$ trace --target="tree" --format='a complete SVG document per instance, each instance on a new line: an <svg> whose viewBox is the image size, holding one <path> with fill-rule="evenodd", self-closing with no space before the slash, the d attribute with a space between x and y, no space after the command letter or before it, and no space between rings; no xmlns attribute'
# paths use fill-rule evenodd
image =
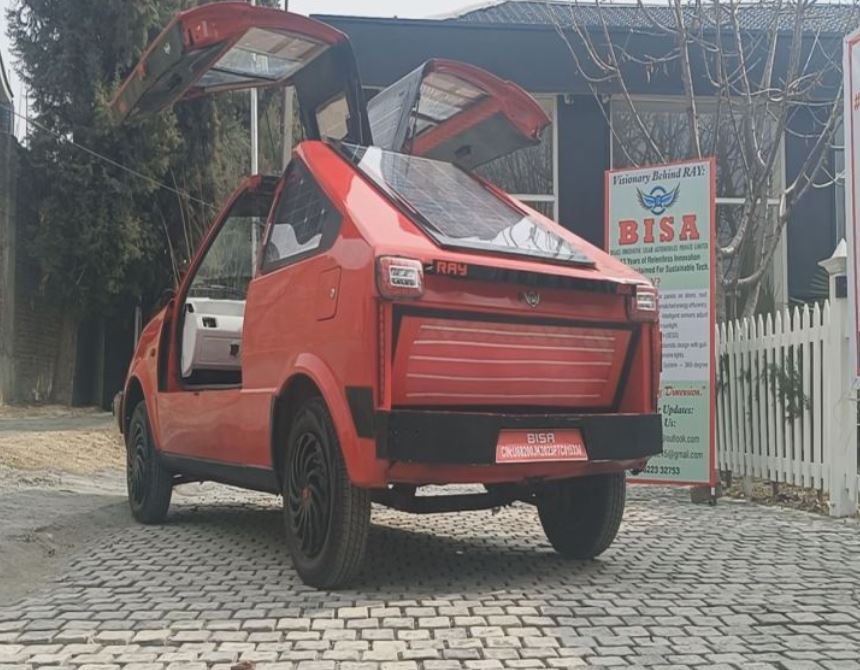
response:
<svg viewBox="0 0 860 670"><path fill-rule="evenodd" d="M120 296L141 292L146 282L153 280L148 265L160 241L157 229L150 225L153 199L180 140L174 121L169 115L143 120L121 128L114 125L106 106L122 71L133 64L148 36L164 21L178 3L153 0L129 3L118 0L82 0L73 4L48 0L22 0L7 15L13 47L21 65L20 72L32 100L33 125L28 141L30 191L38 213L29 234L29 250L40 268L44 294L67 305L76 316L106 309ZM118 169L117 164L133 168L137 175Z"/></svg>
<svg viewBox="0 0 860 670"><path fill-rule="evenodd" d="M546 9L571 58L575 72L602 103L610 95L619 101L613 110L612 139L618 165L633 166L714 155L718 165L718 196L735 196L737 204L720 208L717 225L718 239L719 314L721 318L752 314L759 308L775 253L794 206L812 188L833 177L828 171L829 150L839 126L842 107L841 68L838 41L824 35L814 0L768 0L748 3L740 0L695 1L669 0L661 6L638 1L636 7L624 7L628 28L619 30L606 16L622 8L593 3L546 3ZM658 77L671 78L682 83L683 102L677 114L667 115L631 92L634 82ZM780 179L785 135L801 136L809 152L796 174ZM648 54L641 51L643 42L650 45ZM846 23L856 24L857 16L847 18Z"/></svg>

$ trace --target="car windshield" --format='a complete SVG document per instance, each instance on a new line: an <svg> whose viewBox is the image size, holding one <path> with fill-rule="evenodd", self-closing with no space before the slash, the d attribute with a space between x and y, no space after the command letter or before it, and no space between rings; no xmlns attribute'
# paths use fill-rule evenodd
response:
<svg viewBox="0 0 860 670"><path fill-rule="evenodd" d="M466 248L549 259L560 262L591 265L593 261L584 253L552 230L536 216L525 213L507 203L463 170L450 163L386 151L380 148L341 144L346 156L368 177L393 198L404 203L417 214L416 221L439 244L446 247Z"/></svg>

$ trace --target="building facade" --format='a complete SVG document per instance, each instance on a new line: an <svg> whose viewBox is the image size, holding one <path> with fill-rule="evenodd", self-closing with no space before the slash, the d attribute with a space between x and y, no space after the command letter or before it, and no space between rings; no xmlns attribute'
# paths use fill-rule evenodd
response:
<svg viewBox="0 0 860 670"><path fill-rule="evenodd" d="M525 151L487 169L487 176L596 245L604 245L604 171L651 162L646 145L625 142L624 131L632 123L626 98L610 86L595 94L595 86L581 75L571 52L582 40L577 31L585 30L608 35L633 57L625 81L641 118L666 141L660 148L666 161L689 157L685 133L686 102L676 62L649 69L635 62L663 54L673 47L672 41L652 21L674 21L664 6L645 17L637 6L607 5L598 9L593 5L506 0L442 20L413 20L336 16L317 16L350 35L368 93L390 84L429 58L450 58L472 63L517 83L536 96L554 120L540 147ZM794 208L774 260L770 282L776 307L791 299L808 300L820 297L825 289L817 262L829 256L844 233L843 191L839 179L809 190ZM858 24L857 6L820 4L807 15L805 40L816 40L817 48L839 61L843 35ZM768 216L776 216L780 190L795 177L809 151L814 123L807 114L793 114L782 138L782 155L768 208ZM720 165L721 179L718 189L718 222L731 223L743 203L742 187L730 176L737 166ZM716 115L716 100L710 90L703 64L694 62L692 69L699 115L707 125ZM756 7L740 18L747 35L769 30L767 10ZM828 151L824 173L838 175L843 161L839 141ZM824 84L825 95L839 96L839 73L834 70ZM786 58L785 40L778 41L777 70Z"/></svg>

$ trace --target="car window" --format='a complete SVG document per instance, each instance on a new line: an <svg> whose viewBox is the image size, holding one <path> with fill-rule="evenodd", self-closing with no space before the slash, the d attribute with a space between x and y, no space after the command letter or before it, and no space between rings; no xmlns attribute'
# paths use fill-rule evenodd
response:
<svg viewBox="0 0 860 670"><path fill-rule="evenodd" d="M341 216L324 194L307 169L301 162L294 162L288 169L285 183L265 248L263 266L265 271L299 260L331 246L339 229Z"/></svg>
<svg viewBox="0 0 860 670"><path fill-rule="evenodd" d="M266 220L271 203L271 194L246 194L234 204L203 259L190 285L188 297L206 297L216 299L244 300L250 283Z"/></svg>

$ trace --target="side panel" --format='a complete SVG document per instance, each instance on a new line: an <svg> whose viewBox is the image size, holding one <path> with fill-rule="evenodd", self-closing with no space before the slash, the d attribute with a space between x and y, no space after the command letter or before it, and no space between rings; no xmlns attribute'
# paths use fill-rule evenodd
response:
<svg viewBox="0 0 860 670"><path fill-rule="evenodd" d="M160 394L158 399L163 445L163 451L183 456L252 467L270 467L267 451L269 414L267 410L272 393L260 392L251 393L238 389L194 391L182 391Z"/></svg>
<svg viewBox="0 0 860 670"><path fill-rule="evenodd" d="M358 484L381 480L380 463L376 461L374 441L357 437L346 399L346 386L374 387L377 367L373 253L331 191L331 182L352 178L351 169L341 162L342 170L317 171L313 159L306 156L309 169L343 216L339 235L331 248L322 253L270 271L252 281L247 298L243 339L243 393L254 406L253 416L267 412L265 425L269 425L272 399L277 397L297 374L310 378L323 394L333 418L351 479ZM272 465L268 442L265 451L255 457L260 461Z"/></svg>
<svg viewBox="0 0 860 670"><path fill-rule="evenodd" d="M163 328L170 326L165 324L165 316L169 310L168 306L149 321L142 331L130 365L124 389L122 416L128 416L134 409L129 403L129 391L132 381L136 380L141 385L146 403L150 424L157 448L162 449L162 442L160 428L160 419L157 406L158 384L158 362L160 355L161 337ZM128 426L123 426L124 433Z"/></svg>

